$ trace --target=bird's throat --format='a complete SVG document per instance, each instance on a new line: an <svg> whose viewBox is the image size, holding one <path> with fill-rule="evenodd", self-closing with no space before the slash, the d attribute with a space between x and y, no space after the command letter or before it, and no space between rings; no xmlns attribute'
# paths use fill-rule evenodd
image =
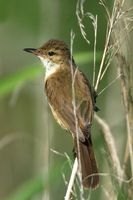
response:
<svg viewBox="0 0 133 200"><path fill-rule="evenodd" d="M53 62L51 60L45 59L39 56L39 57L43 64L46 70L45 75L45 79L46 79L50 76L55 73L60 69L60 65Z"/></svg>

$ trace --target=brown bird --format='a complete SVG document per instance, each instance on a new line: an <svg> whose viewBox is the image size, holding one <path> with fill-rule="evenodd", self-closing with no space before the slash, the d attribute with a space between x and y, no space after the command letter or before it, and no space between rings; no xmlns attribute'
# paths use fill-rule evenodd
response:
<svg viewBox="0 0 133 200"><path fill-rule="evenodd" d="M27 48L23 50L32 53L41 59L44 65L46 70L44 82L45 88L46 93L49 105L56 120L63 128L71 132L74 142L74 151L80 165L81 172L82 176L82 181L84 188L95 188L99 185L99 180L98 171L94 154L92 145L91 134L91 128L94 110L98 110L95 104L95 97L89 82L86 78L84 74L78 69L72 57L69 49L67 45L63 41L52 39L47 42L40 48L36 49L32 48Z"/></svg>

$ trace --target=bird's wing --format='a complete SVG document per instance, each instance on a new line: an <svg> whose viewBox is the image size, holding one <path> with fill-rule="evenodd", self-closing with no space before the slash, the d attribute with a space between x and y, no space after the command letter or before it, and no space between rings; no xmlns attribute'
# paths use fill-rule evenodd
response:
<svg viewBox="0 0 133 200"><path fill-rule="evenodd" d="M67 82L65 82L65 77L62 81L61 79L62 75L61 73L57 79L57 76L52 79L53 80L48 80L46 86L45 86L48 92L47 93L48 100L52 111L55 118L60 125L71 132L74 138L78 130L80 140L85 142L85 138L89 136L84 133L87 133L88 135L88 131L84 131L89 129L91 125L92 121L93 109L93 102L90 89L83 74L82 74L78 69L75 75L75 80L74 84L72 87L72 82L71 81ZM64 87L60 87L60 91L58 91L59 86L61 81L62 82L64 83ZM74 93L76 94L73 94L72 89L74 85ZM50 91L52 87L55 90ZM60 93L60 96L57 95ZM58 82L59 79L59 84Z"/></svg>

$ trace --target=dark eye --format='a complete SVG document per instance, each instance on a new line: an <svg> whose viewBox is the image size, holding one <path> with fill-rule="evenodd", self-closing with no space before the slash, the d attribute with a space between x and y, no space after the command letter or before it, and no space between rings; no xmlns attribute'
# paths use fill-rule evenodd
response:
<svg viewBox="0 0 133 200"><path fill-rule="evenodd" d="M55 52L51 51L50 52L49 50L48 55L51 56L55 55Z"/></svg>

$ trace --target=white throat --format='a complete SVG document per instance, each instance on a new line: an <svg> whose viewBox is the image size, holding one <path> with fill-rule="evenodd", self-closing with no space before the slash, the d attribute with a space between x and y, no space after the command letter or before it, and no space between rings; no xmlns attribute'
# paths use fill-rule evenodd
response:
<svg viewBox="0 0 133 200"><path fill-rule="evenodd" d="M45 80L46 79L51 75L55 73L60 67L60 65L53 62L47 59L42 58L44 57L38 56L42 62L46 70L45 76Z"/></svg>

